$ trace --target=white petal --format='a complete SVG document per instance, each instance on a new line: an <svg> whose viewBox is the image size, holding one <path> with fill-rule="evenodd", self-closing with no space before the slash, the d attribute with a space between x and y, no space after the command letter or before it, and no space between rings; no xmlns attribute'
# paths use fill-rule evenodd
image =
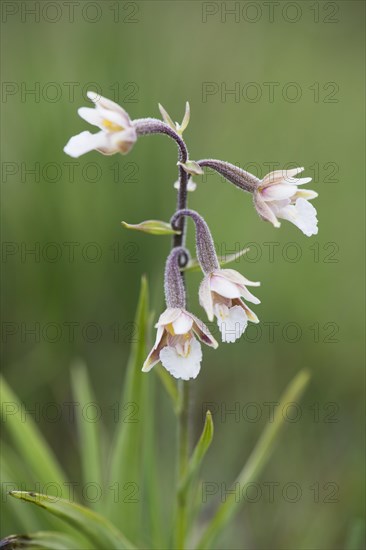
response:
<svg viewBox="0 0 366 550"><path fill-rule="evenodd" d="M220 274L226 278L230 281L237 284L247 286L260 286L260 282L255 282L251 281L246 278L240 273L235 270L228 268L226 269L216 270L212 273L215 274L217 273Z"/></svg>
<svg viewBox="0 0 366 550"><path fill-rule="evenodd" d="M245 299L255 304L259 304L261 303L259 299L252 294L245 286L241 287L241 294L243 297Z"/></svg>
<svg viewBox="0 0 366 550"><path fill-rule="evenodd" d="M214 316L213 309L213 302L210 287L210 275L206 275L202 281L199 288L199 302L201 306L205 309L209 321L212 321Z"/></svg>
<svg viewBox="0 0 366 550"><path fill-rule="evenodd" d="M94 108L82 107L78 109L78 113L81 118L82 118L87 122L100 128L102 128L102 119L103 121L101 114Z"/></svg>
<svg viewBox="0 0 366 550"><path fill-rule="evenodd" d="M165 325L167 325L171 323L177 319L180 315L182 313L182 309L178 308L167 308L160 316L156 326Z"/></svg>
<svg viewBox="0 0 366 550"><path fill-rule="evenodd" d="M97 109L106 109L110 111L118 112L123 118L124 122L123 126L129 126L131 122L128 113L119 105L111 100L104 97L94 92L87 92L87 96L90 100L94 102Z"/></svg>
<svg viewBox="0 0 366 550"><path fill-rule="evenodd" d="M303 198L307 200L311 200L317 197L318 197L318 193L312 190L304 189L303 190L299 190L296 192L295 199L299 198Z"/></svg>
<svg viewBox="0 0 366 550"><path fill-rule="evenodd" d="M271 222L275 226L273 227L279 228L280 224L276 216L276 214L272 207L272 203L268 203L263 200L261 193L257 191L254 194L254 204L258 214L263 220Z"/></svg>
<svg viewBox="0 0 366 550"><path fill-rule="evenodd" d="M237 305L229 309L228 316L224 319L221 318L221 316L217 316L217 321L222 337L223 342L233 343L243 334L247 326L248 320L247 316L243 308Z"/></svg>
<svg viewBox="0 0 366 550"><path fill-rule="evenodd" d="M187 380L191 378L196 378L200 370L200 365L202 358L202 353L201 346L197 340L193 338L190 344L190 350L186 358L178 354L176 348L168 346L163 348L160 353L160 359L162 364L170 374L172 374L175 378L180 379Z"/></svg>
<svg viewBox="0 0 366 550"><path fill-rule="evenodd" d="M285 180L284 181L285 184L287 184L294 185L292 184L299 185L303 185L312 181L312 179L311 177L307 177L305 178L288 178Z"/></svg>
<svg viewBox="0 0 366 550"><path fill-rule="evenodd" d="M185 334L189 332L192 327L193 323L193 319L186 312L182 311L181 312L181 313L177 319L176 319L172 322L174 334L179 335Z"/></svg>
<svg viewBox="0 0 366 550"><path fill-rule="evenodd" d="M264 188L261 192L261 197L262 195L263 200L267 201L278 200L286 199L292 197L296 193L297 189L296 185L276 184L277 185L272 185Z"/></svg>
<svg viewBox="0 0 366 550"><path fill-rule="evenodd" d="M240 297L241 293L239 289L237 284L233 283L223 276L217 275L216 274L211 276L210 281L210 289L220 295L227 298L235 298ZM219 273L218 271L214 273Z"/></svg>
<svg viewBox="0 0 366 550"><path fill-rule="evenodd" d="M282 218L291 222L295 225L307 236L316 235L318 232L317 224L318 222L316 209L306 200L302 198L299 198L294 205L288 205L284 207L278 215Z"/></svg>
<svg viewBox="0 0 366 550"><path fill-rule="evenodd" d="M82 155L95 149L104 148L108 148L108 141L104 132L99 132L95 134L91 134L89 131L85 131L72 137L69 141L64 148L64 152L73 158L77 158Z"/></svg>
<svg viewBox="0 0 366 550"><path fill-rule="evenodd" d="M262 186L273 185L283 182L304 171L304 167L299 167L301 168L296 168L288 170L277 170L270 173L265 176L262 181Z"/></svg>

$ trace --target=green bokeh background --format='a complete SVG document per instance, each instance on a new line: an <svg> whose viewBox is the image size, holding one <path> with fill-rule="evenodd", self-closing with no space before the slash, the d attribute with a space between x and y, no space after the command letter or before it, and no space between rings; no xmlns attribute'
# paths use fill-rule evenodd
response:
<svg viewBox="0 0 366 550"><path fill-rule="evenodd" d="M101 16L94 24L84 19L81 10L89 2L81 2L71 23L62 2L59 22L52 8L36 22L30 14L21 22L21 3L11 2L20 12L3 19L2 178L3 243L3 264L3 323L15 323L17 334L3 336L3 371L7 381L29 407L70 400L69 366L78 357L87 363L108 430L113 426L110 406L118 400L129 349L129 324L133 319L142 273L148 276L155 319L163 306L163 270L171 239L135 233L120 228L121 219L133 223L152 218L168 220L175 206L176 148L165 136L142 137L127 157L103 157L95 152L74 161L61 151L70 136L89 128L77 115L77 107L88 104L85 95L89 83L96 83L105 96L120 101L132 117L159 116L157 102L162 103L174 119L182 120L185 100L191 101L191 121L185 135L191 158L217 158L237 163L263 177L269 163L306 167L305 175L314 176L320 233L309 239L286 221L278 231L258 218L248 197L213 174L197 179L198 190L189 196L191 207L199 211L209 223L220 254L252 243L250 254L231 266L263 284L257 292L263 304L254 308L262 322L258 333L251 327L239 343L205 351L201 373L194 385L192 421L195 438L200 431L205 403L215 402L215 438L202 475L207 482L231 484L269 418L266 403L276 401L287 382L304 366L312 371L312 381L302 401L299 422L288 422L275 453L258 480L263 494L256 502L247 502L219 543L222 548L318 549L345 548L364 512L363 463L363 261L364 131L362 99L364 92L364 2L296 2L296 14L287 1L278 3L272 23L265 3L239 2L240 20L223 13L236 3L174 2L150 1L131 3L97 2ZM174 428L168 401L162 390L158 394L159 487L163 502L167 502L173 474ZM72 478L78 477L75 429L65 421L50 423L43 416L39 424ZM62 336L52 344L52 326L46 338L22 337L22 326L31 327L55 322ZM200 274L188 276L189 307L204 319L196 298ZM20 520L5 504L1 535L19 531ZM90 322L101 327L102 336L91 344L81 330ZM292 481L302 490L298 502L290 502L281 492ZM96 242L102 255L96 262L88 261L82 254L87 244ZM291 81L302 94L296 102L282 95ZM39 262L31 255L21 258L22 247L41 247ZM218 92L202 100L206 82L217 83ZM256 422L248 420L250 402L262 413ZM265 484L278 483L273 503L269 501ZM53 242L63 254L53 262L46 260L56 250L46 245ZM221 96L220 90L233 89L236 84L244 94ZM69 261L66 243L76 243L74 262ZM269 101L267 82L276 83L274 101ZM38 163L40 179L23 172ZM39 96L21 94L21 89L39 87ZM65 323L76 323L75 337L70 339ZM188 244L194 251L193 228L189 222ZM221 496L208 498L208 515ZM336 502L326 502L332 488L337 486ZM120 21L114 23L112 7L119 5ZM224 412L235 407L242 413L240 419ZM67 162L74 162L75 177L70 179ZM219 10L203 22L203 11ZM120 341L115 341L113 327L120 326ZM310 487L319 484L319 503ZM69 96L67 83L74 83L74 97ZM85 17L94 18L96 12L90 6ZM90 163L97 163L99 174L94 183L95 172ZM271 340L269 323L277 323ZM263 95L253 102L255 88ZM287 89L293 99L294 86Z"/></svg>

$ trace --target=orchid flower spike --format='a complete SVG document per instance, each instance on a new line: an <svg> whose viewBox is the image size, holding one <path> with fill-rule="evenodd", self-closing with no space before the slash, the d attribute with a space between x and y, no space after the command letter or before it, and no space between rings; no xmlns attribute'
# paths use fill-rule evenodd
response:
<svg viewBox="0 0 366 550"><path fill-rule="evenodd" d="M178 211L172 218L171 222L173 229L180 216L189 216L194 220L196 227L196 241L197 257L205 275L199 290L199 300L201 305L205 310L210 322L215 316L220 330L223 342L235 342L244 333L249 321L259 323L258 317L247 305L242 298L259 305L260 300L248 291L247 286L260 286L259 282L251 282L233 269L221 269L217 258L212 237L207 224L197 212L187 209Z"/></svg>
<svg viewBox="0 0 366 550"><path fill-rule="evenodd" d="M156 325L157 331L155 343L143 365L142 372L148 372L160 361L165 369L176 378L186 380L197 377L201 367L202 353L201 346L195 337L196 336L206 345L216 348L218 344L204 323L185 309L185 295L184 286L179 267L179 258L187 252L181 247L175 247L167 258L165 276L165 292L167 308L160 317Z"/></svg>
<svg viewBox="0 0 366 550"><path fill-rule="evenodd" d="M305 169L301 167L290 170L280 170L269 173L264 179L259 182L254 192L254 203L258 213L262 219L269 221L276 227L280 227L280 223L277 218L282 218L291 222L295 225L307 236L316 235L318 232L317 222L318 223L316 210L309 201L319 196L315 191L304 189L299 190L298 186L310 182L312 178L294 178Z"/></svg>
<svg viewBox="0 0 366 550"><path fill-rule="evenodd" d="M78 109L79 116L91 124L100 128L99 132L93 134L88 131L84 131L70 139L64 148L64 152L72 157L77 158L82 155L93 150L96 150L105 155L111 155L117 153L127 154L131 149L136 141L137 137L136 131L127 112L120 106L114 102L99 95L94 92L88 92L87 95L90 100L94 102L95 108L82 107Z"/></svg>

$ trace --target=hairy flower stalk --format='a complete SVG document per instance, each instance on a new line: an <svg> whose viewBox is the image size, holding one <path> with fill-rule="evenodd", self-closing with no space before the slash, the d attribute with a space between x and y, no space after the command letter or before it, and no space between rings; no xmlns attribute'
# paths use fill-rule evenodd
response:
<svg viewBox="0 0 366 550"><path fill-rule="evenodd" d="M196 247L197 257L205 276L200 286L199 295L200 303L205 310L210 321L216 316L223 342L235 342L244 332L249 321L259 323L258 316L248 307L243 298L255 304L259 304L260 300L248 291L247 286L260 286L259 282L250 281L234 270L220 268L213 241L208 225L198 213L189 209L177 211L170 221L174 229L176 221L182 216L188 216L192 218L196 227Z"/></svg>
<svg viewBox="0 0 366 550"><path fill-rule="evenodd" d="M188 151L185 143L182 137L167 124L154 118L135 119L132 124L135 129L138 136L153 134L163 134L167 135L177 142L179 153L178 162L185 163L188 159ZM181 209L186 207L187 200L188 175L181 165L178 166L178 187L177 210ZM178 227L177 228L180 232L180 234L173 237L173 246L178 247L184 245L185 239L185 225L184 218L182 218ZM181 266L185 265L180 262Z"/></svg>

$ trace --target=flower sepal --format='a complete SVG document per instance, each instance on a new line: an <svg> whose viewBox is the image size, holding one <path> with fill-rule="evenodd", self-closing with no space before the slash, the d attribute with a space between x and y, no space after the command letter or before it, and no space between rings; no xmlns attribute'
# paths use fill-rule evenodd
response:
<svg viewBox="0 0 366 550"><path fill-rule="evenodd" d="M179 230L173 229L170 223L158 220L147 220L137 224L130 224L124 221L120 222L125 228L144 232L149 234L156 235L178 235L181 233Z"/></svg>

